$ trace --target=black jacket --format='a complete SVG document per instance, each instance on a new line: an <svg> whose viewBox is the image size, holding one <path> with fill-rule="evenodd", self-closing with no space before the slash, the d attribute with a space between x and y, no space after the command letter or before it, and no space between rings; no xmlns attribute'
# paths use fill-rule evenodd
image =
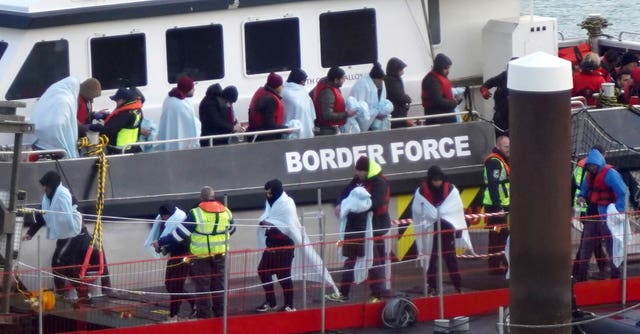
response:
<svg viewBox="0 0 640 334"><path fill-rule="evenodd" d="M495 87L496 89L493 95L494 101L494 108L495 112L493 116L493 120L495 124L506 132L509 126L509 103L508 101L509 91L507 87L507 71L503 71L498 75L487 80L482 86L489 89Z"/></svg>
<svg viewBox="0 0 640 334"><path fill-rule="evenodd" d="M231 106L227 104L227 100L221 95L221 90L217 89L220 87L211 86L207 91L199 106L199 116L201 123L201 136L228 134L233 133L235 120ZM213 141L213 145L219 145L228 143L228 139L217 139ZM201 146L209 146L209 140L201 140L200 142Z"/></svg>

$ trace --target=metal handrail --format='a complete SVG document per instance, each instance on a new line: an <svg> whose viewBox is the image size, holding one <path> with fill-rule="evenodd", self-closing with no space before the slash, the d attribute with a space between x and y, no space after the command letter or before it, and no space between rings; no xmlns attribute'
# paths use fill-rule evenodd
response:
<svg viewBox="0 0 640 334"><path fill-rule="evenodd" d="M66 157L66 151L61 149L48 149L46 150L41 150L21 151L20 153L21 155L40 154L62 154L62 158ZM15 153L12 151L0 151L0 155L12 155Z"/></svg>
<svg viewBox="0 0 640 334"><path fill-rule="evenodd" d="M619 33L618 38L619 41L622 41L622 36L625 34L631 35L635 35L640 36L640 33L634 32L623 31Z"/></svg>
<svg viewBox="0 0 640 334"><path fill-rule="evenodd" d="M391 117L390 122L396 122L412 120L422 120L440 118L455 116L460 115L467 115L470 113L476 116L480 115L477 111L473 110L472 111L468 111L448 113L429 115L412 116L406 117L392 118Z"/></svg>
<svg viewBox="0 0 640 334"><path fill-rule="evenodd" d="M246 132L240 132L228 134L218 135L214 135L198 137L194 137L175 139L165 140L161 140L142 142L131 143L118 148L120 149L120 154L125 154L126 150L136 146L140 147L143 146L160 144L181 142L188 141L192 141L209 140L210 146L214 139L220 139L236 137L247 136L254 136L252 142L255 142L256 138L260 135L276 134L281 133L286 133L299 132L301 128L287 128L283 129L269 130Z"/></svg>

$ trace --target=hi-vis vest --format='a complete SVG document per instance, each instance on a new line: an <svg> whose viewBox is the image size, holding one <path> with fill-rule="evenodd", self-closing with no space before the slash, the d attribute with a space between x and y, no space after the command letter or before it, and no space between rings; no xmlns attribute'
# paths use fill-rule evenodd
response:
<svg viewBox="0 0 640 334"><path fill-rule="evenodd" d="M573 175L574 181L577 186L576 190L574 194L574 208L577 204L577 199L580 192L581 185L583 181L585 174L585 167L584 167L586 159L581 159L578 163L576 167L574 168ZM581 213L586 214L587 208L586 206L582 206L581 209Z"/></svg>
<svg viewBox="0 0 640 334"><path fill-rule="evenodd" d="M190 253L199 257L204 257L214 255L223 255L227 252L226 245L226 241L229 237L230 233L232 214L228 209L218 202L214 202L215 206L216 212L212 212L206 211L199 207L192 209L191 212L196 221L196 225L195 229L191 234Z"/></svg>
<svg viewBox="0 0 640 334"><path fill-rule="evenodd" d="M139 126L142 119L142 114L140 109L136 109L131 111L135 114L135 120L131 126L123 128L118 132L116 140L115 146L122 147L126 145L134 143L138 141L139 131Z"/></svg>
<svg viewBox="0 0 640 334"><path fill-rule="evenodd" d="M498 182L500 205L504 207L509 206L510 202L510 185L509 180L510 170L509 166L502 157L495 153L491 153L487 158L485 162L491 159L495 159L499 161L501 165L500 174L498 177ZM483 205L494 205L491 199L490 193L488 187L486 187L484 193L483 201ZM484 185L488 186L488 180L487 171L485 167L483 170L483 177Z"/></svg>

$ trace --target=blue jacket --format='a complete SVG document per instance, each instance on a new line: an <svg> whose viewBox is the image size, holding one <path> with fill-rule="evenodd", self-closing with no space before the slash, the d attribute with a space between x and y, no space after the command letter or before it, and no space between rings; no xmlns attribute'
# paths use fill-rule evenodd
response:
<svg viewBox="0 0 640 334"><path fill-rule="evenodd" d="M620 212L625 212L625 206L628 193L628 189L619 172L613 168L610 168L605 176L604 182L616 194L617 198L615 203L616 209ZM605 160L601 153L596 149L591 149L585 161L585 169L588 164L594 164L598 166L598 171L602 170L606 164ZM587 198L588 187L587 182L587 178L585 177L581 184L579 196ZM599 205L598 210L599 214L606 214L606 206Z"/></svg>

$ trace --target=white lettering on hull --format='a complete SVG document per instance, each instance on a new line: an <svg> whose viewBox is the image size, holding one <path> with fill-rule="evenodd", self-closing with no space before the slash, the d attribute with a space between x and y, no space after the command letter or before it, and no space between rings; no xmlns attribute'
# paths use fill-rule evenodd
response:
<svg viewBox="0 0 640 334"><path fill-rule="evenodd" d="M389 143L389 152L387 153L381 144L363 145L348 147L326 148L315 150L307 150L303 152L294 151L285 153L285 160L288 173L295 173L303 171L311 172L320 170L341 169L352 167L360 156L365 155L383 165L389 161L394 164L403 161L414 162L436 160L470 156L469 136L458 136L454 137L445 137L438 139L426 139L421 141L393 142Z"/></svg>

